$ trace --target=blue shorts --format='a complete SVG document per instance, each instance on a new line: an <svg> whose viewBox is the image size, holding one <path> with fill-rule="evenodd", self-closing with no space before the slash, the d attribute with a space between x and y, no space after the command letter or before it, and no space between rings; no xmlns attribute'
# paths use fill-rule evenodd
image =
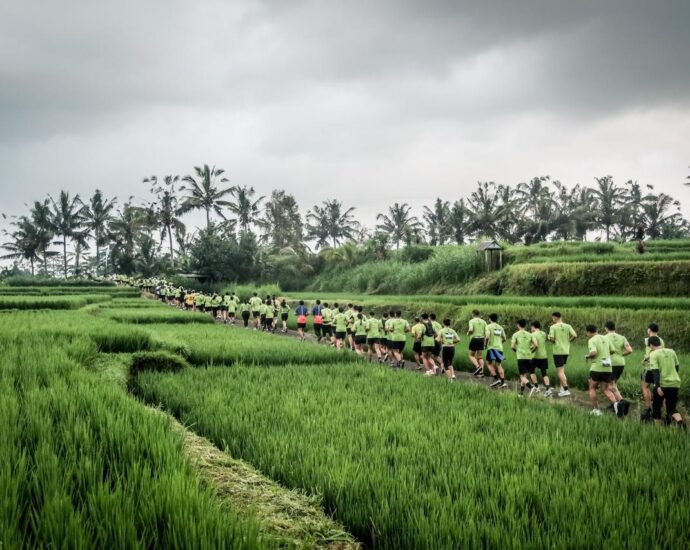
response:
<svg viewBox="0 0 690 550"><path fill-rule="evenodd" d="M489 349L486 357L488 361L501 363L503 362L505 358L503 353L499 350L493 349Z"/></svg>

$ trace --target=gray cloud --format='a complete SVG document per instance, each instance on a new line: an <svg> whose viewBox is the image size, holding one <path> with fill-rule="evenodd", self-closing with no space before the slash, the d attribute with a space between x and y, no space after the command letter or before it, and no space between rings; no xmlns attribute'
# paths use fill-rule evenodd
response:
<svg viewBox="0 0 690 550"><path fill-rule="evenodd" d="M264 194L279 186L296 194L305 207L331 195L356 205L369 222L391 199L412 201L419 209L439 194L455 199L481 178L514 183L547 172L573 185L609 171L620 179L643 179L686 200L689 192L680 184L688 173L690 128L690 73L688 67L690 3L680 0L652 3L641 0L484 2L379 0L375 2L277 1L151 1L40 3L34 0L0 5L0 187L3 211L20 211L22 203L63 187L88 194L97 186L113 194L146 193L140 177L152 173L184 173L203 161L225 166L236 182L256 186Z"/></svg>

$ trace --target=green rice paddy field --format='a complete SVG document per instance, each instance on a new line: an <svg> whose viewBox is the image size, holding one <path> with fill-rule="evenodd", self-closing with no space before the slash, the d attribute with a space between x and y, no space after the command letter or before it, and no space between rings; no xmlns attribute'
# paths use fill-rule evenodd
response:
<svg viewBox="0 0 690 550"><path fill-rule="evenodd" d="M690 440L685 432L608 417L591 417L585 409L569 403L520 398L512 391L497 393L479 385L424 378L413 372L393 370L311 342L214 324L209 316L178 311L124 289L60 288L40 287L40 292L0 293L0 490L0 547L282 548L287 547L459 548L468 547L537 548L617 548L686 547L690 516ZM679 328L681 309L606 305L601 312L591 308L596 321L614 312L635 349L621 387L632 399L636 396L643 324L662 315L662 335L681 352L682 378L688 363L687 317ZM564 302L553 305L510 301L483 305L499 307L509 334L511 318L522 308L539 315L557 305L574 325L585 321L587 305ZM189 447L190 437L207 438L203 457L215 453L254 469L251 478L232 477L227 465L211 470ZM384 309L395 301L411 313L429 307L422 296L409 300L359 297L369 308ZM583 340L576 343L569 373L573 386L583 387L586 379ZM440 315L451 315L460 327L474 300L436 302ZM279 515L279 503L286 497L309 501L312 512ZM258 484L258 475L277 497L240 500L236 495ZM514 358L508 353L507 376L514 377ZM463 353L458 352L458 368L467 369Z"/></svg>

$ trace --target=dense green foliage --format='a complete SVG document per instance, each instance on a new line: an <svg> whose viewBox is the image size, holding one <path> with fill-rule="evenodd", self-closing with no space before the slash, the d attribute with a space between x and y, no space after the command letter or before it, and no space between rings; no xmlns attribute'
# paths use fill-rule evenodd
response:
<svg viewBox="0 0 690 550"><path fill-rule="evenodd" d="M181 441L163 417L151 415L117 388L105 385L69 358L65 351L36 331L31 335L24 334L18 339L2 339L3 352L0 356L0 422L0 493L4 497L0 513L0 545L8 548L41 547L259 548L255 526L247 521L241 522L227 510L221 511L210 492L200 488L199 481L183 454Z"/></svg>
<svg viewBox="0 0 690 550"><path fill-rule="evenodd" d="M572 540L584 547L646 548L684 546L690 517L686 502L690 440L668 431L649 429L608 418L594 418L573 409L520 400L513 394L493 394L480 387L426 380L417 375L369 366L326 365L307 369L293 366L272 370L270 376L255 368L185 370L176 375L144 373L135 380L140 392L150 403L162 403L176 416L236 456L243 457L283 483L323 494L327 506L361 541L380 548L559 547Z"/></svg>
<svg viewBox="0 0 690 550"><path fill-rule="evenodd" d="M0 310L16 309L18 310L41 309L77 309L85 306L89 304L110 300L110 295L99 294L101 295L84 295L72 296L68 295L60 296L32 296L0 295Z"/></svg>

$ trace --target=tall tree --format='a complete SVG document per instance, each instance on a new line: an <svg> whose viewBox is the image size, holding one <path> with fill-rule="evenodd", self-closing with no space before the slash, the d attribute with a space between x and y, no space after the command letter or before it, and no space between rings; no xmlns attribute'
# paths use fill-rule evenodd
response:
<svg viewBox="0 0 690 550"><path fill-rule="evenodd" d="M141 207L135 206L128 202L123 205L123 206L110 224L110 229L114 243L112 255L114 264L116 264L121 273L127 274L131 273L134 268L135 246L137 238L141 232L141 228L145 226L146 222L146 212Z"/></svg>
<svg viewBox="0 0 690 550"><path fill-rule="evenodd" d="M551 190L548 186L550 176L533 177L528 183L519 183L515 193L521 213L521 224L520 232L526 244L546 240L555 225L557 214L556 208L557 204Z"/></svg>
<svg viewBox="0 0 690 550"><path fill-rule="evenodd" d="M388 214L378 214L377 219L380 223L376 225L376 230L385 232L389 234L391 242L395 243L397 249L400 247L400 243L406 236L418 231L421 229L421 223L415 216L411 215L411 207L406 203L401 204L396 202L388 208Z"/></svg>
<svg viewBox="0 0 690 550"><path fill-rule="evenodd" d="M93 236L95 242L96 256L96 275L98 275L100 264L100 249L107 241L109 224L113 219L114 210L116 203L116 199L109 200L105 198L101 190L96 189L84 211L85 226Z"/></svg>
<svg viewBox="0 0 690 550"><path fill-rule="evenodd" d="M471 225L471 232L478 236L486 236L490 238L496 238L498 234L498 230L500 223L500 211L499 209L500 203L495 182L478 182L477 190L473 192L467 200L467 206L470 213Z"/></svg>
<svg viewBox="0 0 690 550"><path fill-rule="evenodd" d="M450 212L449 225L452 236L456 243L460 245L465 244L465 240L468 236L468 225L470 222L469 212L465 204L465 199L458 199L453 205Z"/></svg>
<svg viewBox="0 0 690 550"><path fill-rule="evenodd" d="M194 167L195 176L187 175L182 180L186 185L181 186L179 190L187 192L179 213L185 213L194 210L201 209L205 211L207 230L211 225L210 215L212 211L225 220L222 209L231 205L225 198L231 193L231 188L220 189L218 184L230 181L222 176L226 171L205 165L201 167Z"/></svg>
<svg viewBox="0 0 690 550"><path fill-rule="evenodd" d="M178 197L178 189L177 187L180 177L176 175L166 175L161 183L156 176L152 176L143 180L144 183L149 183L151 192L155 197L153 204L154 214L157 226L161 229L161 240L167 237L171 264L174 265L173 231L175 234L187 232L185 226L179 216L183 209Z"/></svg>
<svg viewBox="0 0 690 550"><path fill-rule="evenodd" d="M53 256L57 253L47 251L50 245L54 236L52 225L52 218L50 202L47 198L42 201L35 201L33 206L30 211L30 217L37 233L40 243L43 269L44 273L48 273L48 263L47 259L49 255Z"/></svg>
<svg viewBox="0 0 690 550"><path fill-rule="evenodd" d="M67 244L67 240L72 238L75 234L82 226L84 222L84 206L79 196L70 197L69 193L63 190L56 201L52 196L49 196L52 207L52 214L51 223L54 233L58 236L62 237L61 241L63 249L63 276L67 277L68 273Z"/></svg>
<svg viewBox="0 0 690 550"><path fill-rule="evenodd" d="M316 241L317 248L321 248L330 242L334 248L344 239L351 239L356 231L359 224L354 218L353 213L355 209L353 206L345 210L341 201L335 200L325 200L321 206L315 205L307 214L308 226L307 224L308 238Z"/></svg>
<svg viewBox="0 0 690 550"><path fill-rule="evenodd" d="M233 200L227 203L228 208L233 215L232 221L244 232L248 231L251 224L254 223L261 225L260 214L260 204L266 197L261 196L254 200L255 191L253 187L241 186L233 186L230 190Z"/></svg>
<svg viewBox="0 0 690 550"><path fill-rule="evenodd" d="M657 239L661 237L666 226L671 226L679 224L682 220L682 216L679 211L680 203L670 196L660 192L658 195L653 195L647 198L643 205L645 229L648 236L653 239Z"/></svg>
<svg viewBox="0 0 690 550"><path fill-rule="evenodd" d="M425 205L424 209L423 218L427 225L426 230L430 240L430 245L443 245L451 236L452 232L450 203L437 198L432 209Z"/></svg>
<svg viewBox="0 0 690 550"><path fill-rule="evenodd" d="M596 219L599 227L603 229L605 233L606 241L610 241L611 229L617 221L619 214L619 208L624 197L623 189L614 183L612 176L603 176L605 177L595 178L596 185L592 191L592 194L596 201L597 212Z"/></svg>
<svg viewBox="0 0 690 550"><path fill-rule="evenodd" d="M295 197L282 190L277 190L272 192L270 199L265 205L264 214L261 224L264 231L264 241L270 243L274 248L279 249L289 247L297 251L302 248L303 234L304 230L302 220Z"/></svg>
<svg viewBox="0 0 690 550"><path fill-rule="evenodd" d="M18 220L12 223L17 228L9 234L6 230L4 233L12 239L0 246L9 253L0 256L0 258L5 259L25 260L29 262L32 276L35 274L35 263L41 259L42 244L40 235L36 227L28 217L22 215Z"/></svg>

